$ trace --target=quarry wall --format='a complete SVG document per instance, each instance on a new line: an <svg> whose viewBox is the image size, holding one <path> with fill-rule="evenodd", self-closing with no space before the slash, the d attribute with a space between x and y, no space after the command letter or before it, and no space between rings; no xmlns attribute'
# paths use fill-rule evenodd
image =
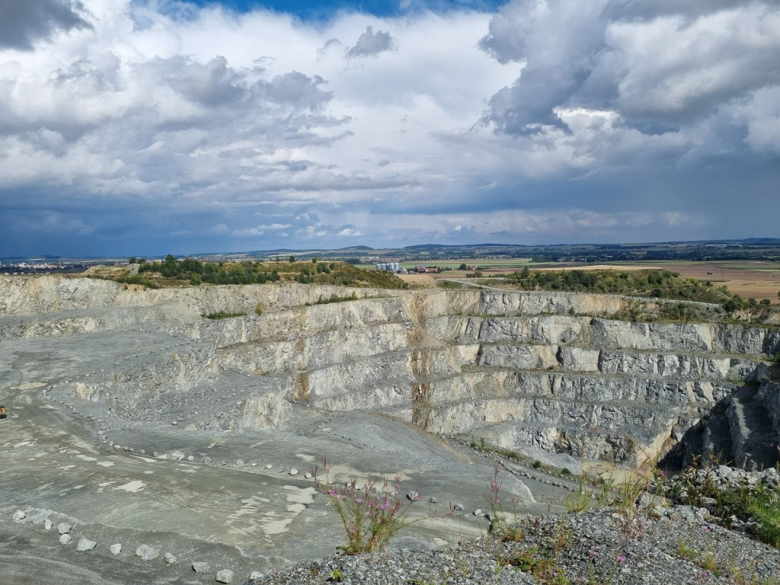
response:
<svg viewBox="0 0 780 585"><path fill-rule="evenodd" d="M133 331L149 331L171 339L163 348L127 358L111 372L91 372L50 390L62 400L88 401L111 408L113 413L129 420L166 424L175 421L194 428L284 427L301 407L341 411L364 410L399 418L435 434L467 438L573 470L591 460L659 460L677 449L689 456L695 451L719 450L760 465L770 460L780 417L779 385L768 378L768 360L780 351L780 332L772 328L719 323L638 323L612 318L637 300L620 297L573 293L470 290L393 291L305 285L204 286L150 291L101 280L54 277L0 277L0 343L56 336L102 335L121 336ZM201 316L216 311L245 312L248 316L212 321ZM359 300L315 305L333 295L346 296L355 293ZM264 309L262 316L253 313L258 302ZM724 421L712 419L723 409Z"/></svg>

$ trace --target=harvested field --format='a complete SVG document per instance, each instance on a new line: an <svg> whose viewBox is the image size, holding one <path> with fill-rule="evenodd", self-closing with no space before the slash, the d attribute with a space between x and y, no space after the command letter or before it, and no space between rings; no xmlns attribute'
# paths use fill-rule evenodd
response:
<svg viewBox="0 0 780 585"><path fill-rule="evenodd" d="M436 286L436 279L432 275L420 274L411 274L407 275L399 275L400 278L414 287L425 288L432 288Z"/></svg>
<svg viewBox="0 0 780 585"><path fill-rule="evenodd" d="M753 297L759 300L767 297L774 303L780 302L777 295L780 290L780 265L771 262L749 261L740 262L734 261L712 262L674 261L658 261L627 264L565 265L554 267L538 268L542 270L601 270L605 269L628 270L650 269L655 268L669 270L680 273L683 277L694 278L703 281L710 281L719 286L724 285L734 294L738 294L746 298Z"/></svg>

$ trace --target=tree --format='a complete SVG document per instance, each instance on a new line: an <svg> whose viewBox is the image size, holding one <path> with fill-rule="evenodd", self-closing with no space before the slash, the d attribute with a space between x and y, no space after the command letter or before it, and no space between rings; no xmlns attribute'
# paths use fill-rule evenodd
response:
<svg viewBox="0 0 780 585"><path fill-rule="evenodd" d="M133 256L129 260L129 264L133 264L137 263L137 258Z"/></svg>
<svg viewBox="0 0 780 585"><path fill-rule="evenodd" d="M295 263L296 260L294 255L291 255L289 258L289 262L291 263Z"/></svg>
<svg viewBox="0 0 780 585"><path fill-rule="evenodd" d="M465 263L461 263L459 267L459 270L467 270L467 265Z"/></svg>
<svg viewBox="0 0 780 585"><path fill-rule="evenodd" d="M312 261L312 263L316 264L319 260L319 258L317 257L313 257L311 261Z"/></svg>

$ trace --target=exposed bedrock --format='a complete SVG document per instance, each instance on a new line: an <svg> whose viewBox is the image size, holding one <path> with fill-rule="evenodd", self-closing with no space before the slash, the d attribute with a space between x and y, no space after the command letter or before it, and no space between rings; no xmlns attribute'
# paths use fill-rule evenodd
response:
<svg viewBox="0 0 780 585"><path fill-rule="evenodd" d="M145 290L105 281L56 277L0 278L0 342L4 344L61 336L128 335L135 331L158 335L161 344L118 362L112 371L86 372L50 390L55 399L106 408L125 419L207 428L283 427L300 408L345 411L368 410L405 420L433 433L463 437L572 469L589 460L628 462L649 458L680 462L702 452L759 465L777 462L780 419L780 387L771 381L770 360L780 349L779 330L724 323L635 323L611 318L635 300L612 296L569 293L507 292L471 290L393 291L354 289L359 300L321 304L315 302L352 293L352 289L298 285L261 285ZM248 313L244 316L211 322L200 315L218 311ZM253 312L258 302L265 309L260 317Z"/></svg>

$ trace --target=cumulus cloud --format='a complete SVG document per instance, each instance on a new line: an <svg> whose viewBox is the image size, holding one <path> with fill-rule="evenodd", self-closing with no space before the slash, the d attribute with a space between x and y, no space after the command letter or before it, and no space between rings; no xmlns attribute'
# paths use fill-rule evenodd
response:
<svg viewBox="0 0 780 585"><path fill-rule="evenodd" d="M344 11L313 25L282 13L260 10L239 13L219 7L123 0L35 1L29 7L68 9L78 20L50 16L16 21L24 37L0 36L0 218L0 248L8 253L136 254L272 248L305 240L307 246L349 242L373 245L481 241L533 242L642 240L749 236L772 233L780 216L770 204L780 177L780 61L780 6L768 0L584 0L512 0L495 12L458 8L439 13L419 9L395 18ZM743 205L730 205L736 191Z"/></svg>
<svg viewBox="0 0 780 585"><path fill-rule="evenodd" d="M365 31L357 40L356 44L347 50L346 55L351 58L364 57L373 57L378 55L383 52L395 50L396 44L395 39L391 36L389 32L380 30L375 33L372 26L368 25Z"/></svg>
<svg viewBox="0 0 780 585"><path fill-rule="evenodd" d="M85 18L85 8L82 2L75 0L0 0L0 48L4 47L25 50L32 50L35 42L42 39L48 39L56 30L69 31L73 29L90 28L90 24Z"/></svg>

